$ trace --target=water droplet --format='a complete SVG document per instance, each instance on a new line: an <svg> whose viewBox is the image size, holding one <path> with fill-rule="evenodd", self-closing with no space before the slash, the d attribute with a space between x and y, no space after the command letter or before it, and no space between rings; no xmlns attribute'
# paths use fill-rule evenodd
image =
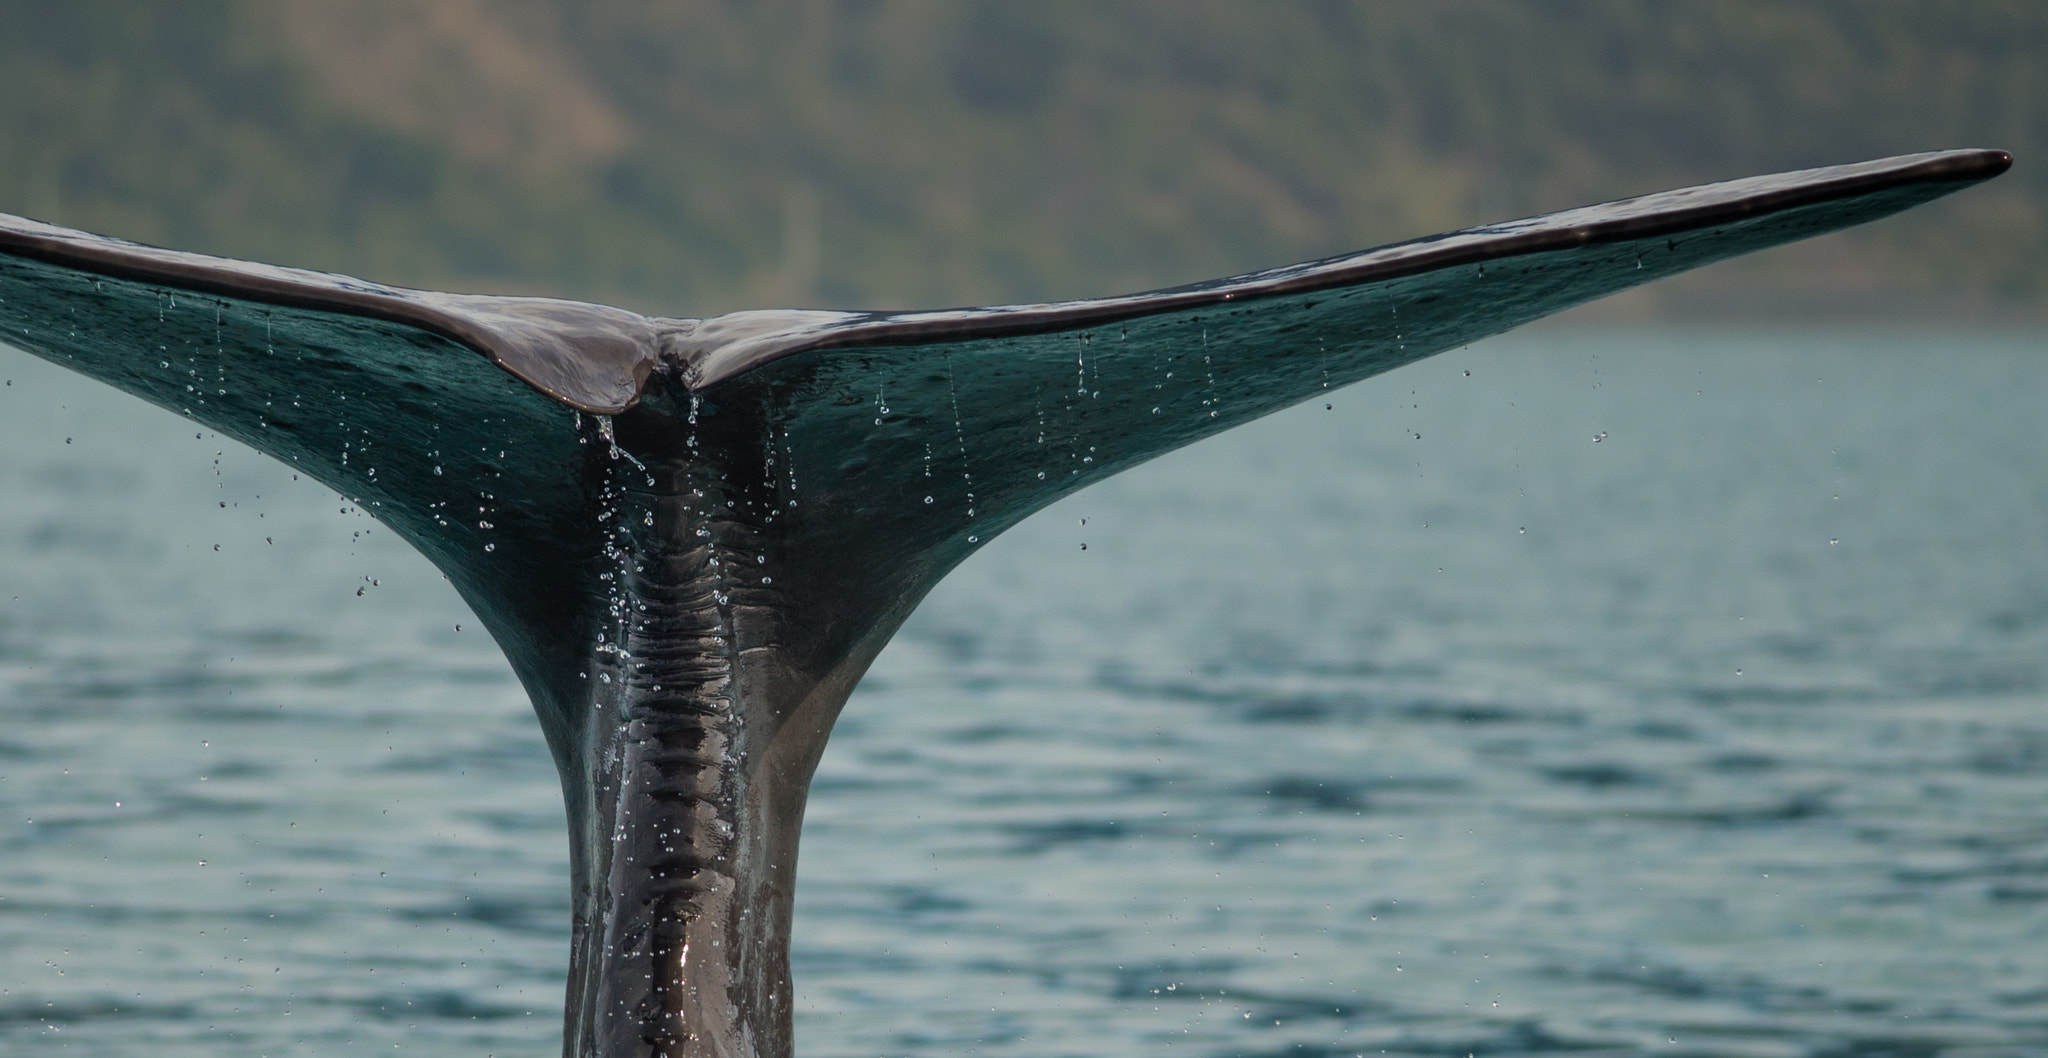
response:
<svg viewBox="0 0 2048 1058"><path fill-rule="evenodd" d="M493 543L487 543L484 547L485 552L494 552L496 545Z"/></svg>
<svg viewBox="0 0 2048 1058"><path fill-rule="evenodd" d="M928 495L924 497L924 503L928 505L934 503L934 496Z"/></svg>

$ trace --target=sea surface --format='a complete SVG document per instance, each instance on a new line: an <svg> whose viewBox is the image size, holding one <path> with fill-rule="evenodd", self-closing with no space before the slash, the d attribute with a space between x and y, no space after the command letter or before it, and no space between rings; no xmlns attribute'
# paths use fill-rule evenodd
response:
<svg viewBox="0 0 2048 1058"><path fill-rule="evenodd" d="M1927 330L1552 329L1455 350L1164 458L1048 509L972 559L934 593L877 664L846 710L813 789L794 926L798 1048L806 1058L1469 1055L1963 1058L2048 1055L2048 335ZM556 1055L567 950L566 845L556 780L519 686L438 572L342 499L201 428L15 352L0 351L0 1054L12 1056Z"/></svg>

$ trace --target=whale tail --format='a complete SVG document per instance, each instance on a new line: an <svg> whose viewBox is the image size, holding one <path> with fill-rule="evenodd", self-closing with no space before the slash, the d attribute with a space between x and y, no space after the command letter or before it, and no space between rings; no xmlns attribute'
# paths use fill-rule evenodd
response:
<svg viewBox="0 0 2048 1058"><path fill-rule="evenodd" d="M1067 303L918 313L756 312L674 321L570 302L438 294L144 247L0 216L0 339L226 433L329 484L398 532L445 571L503 648L529 693L561 773L569 809L575 912L566 1055L787 1055L791 1048L787 946L797 841L810 776L845 697L911 609L948 570L1026 515L1113 472L1321 393L1627 287L1743 253L1876 219L1998 174L2011 161L2000 151L1950 151L1710 185L1426 238L1381 249L1147 294Z"/></svg>

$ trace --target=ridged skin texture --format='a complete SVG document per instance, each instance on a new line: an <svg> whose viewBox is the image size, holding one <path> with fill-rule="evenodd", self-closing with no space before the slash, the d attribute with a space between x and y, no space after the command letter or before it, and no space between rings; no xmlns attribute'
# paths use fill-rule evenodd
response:
<svg viewBox="0 0 2048 1058"><path fill-rule="evenodd" d="M146 248L0 216L0 338L249 443L325 482L395 529L445 571L503 648L527 690L562 776L570 833L574 919L563 1053L571 1058L788 1058L793 1052L788 954L797 845L809 783L839 710L862 673L922 596L962 559L1035 510L1110 474L1277 409L1600 296L1741 253L1873 220L1997 174L2011 161L1999 152L1967 151L1902 158L1667 193L1154 294L1057 305L914 314L762 313L701 321L649 320L603 306L434 294Z"/></svg>

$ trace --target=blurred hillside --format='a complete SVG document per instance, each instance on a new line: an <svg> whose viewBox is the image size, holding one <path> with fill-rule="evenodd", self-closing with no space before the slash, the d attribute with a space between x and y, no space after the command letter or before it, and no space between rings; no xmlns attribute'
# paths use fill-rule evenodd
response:
<svg viewBox="0 0 2048 1058"><path fill-rule="evenodd" d="M1905 0L1363 4L1170 2L970 3L906 0L675 3L646 0L182 0L0 0L0 209L163 245L333 270L409 285L567 295L678 315L774 304L907 307L1103 294L1183 282L1687 183L1951 146L2003 146L2019 159L2008 177L1908 217L1657 286L1606 311L1673 317L1821 312L2041 318L2048 287L2048 5L2018 0Z"/></svg>

